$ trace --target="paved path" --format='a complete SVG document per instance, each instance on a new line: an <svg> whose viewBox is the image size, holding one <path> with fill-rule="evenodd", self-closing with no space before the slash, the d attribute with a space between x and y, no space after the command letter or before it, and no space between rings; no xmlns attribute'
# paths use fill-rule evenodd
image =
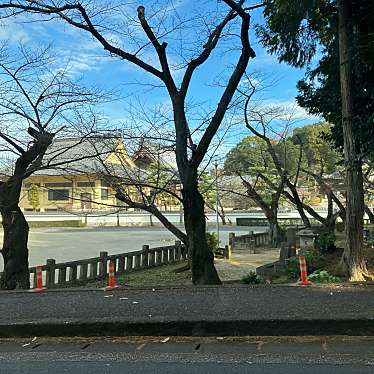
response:
<svg viewBox="0 0 374 374"><path fill-rule="evenodd" d="M128 288L107 292L95 290L53 291L33 294L25 292L2 292L0 308L0 336L27 335L35 334L46 335L161 335L249 335L260 334L264 335L337 334L359 335L363 334L374 335L374 286L331 287L261 286L255 287L241 286L222 286L220 287L205 287L142 289Z"/></svg>
<svg viewBox="0 0 374 374"><path fill-rule="evenodd" d="M215 259L215 265L218 272L219 276L222 281L239 280L253 271L258 267L275 261L279 259L279 249L273 249L266 248L262 249L257 249L257 254L252 254L245 250L241 251L240 250L233 252L229 260L225 259Z"/></svg>

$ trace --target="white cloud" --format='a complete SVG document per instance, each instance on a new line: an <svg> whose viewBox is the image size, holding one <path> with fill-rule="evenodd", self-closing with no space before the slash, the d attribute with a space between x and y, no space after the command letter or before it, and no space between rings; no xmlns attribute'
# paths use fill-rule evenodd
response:
<svg viewBox="0 0 374 374"><path fill-rule="evenodd" d="M295 99L288 99L286 100L265 100L259 103L261 107L261 110L265 111L274 109L275 110L279 110L280 115L277 116L278 120L304 121L305 120L318 121L322 118L310 114L303 108L299 106Z"/></svg>
<svg viewBox="0 0 374 374"><path fill-rule="evenodd" d="M24 28L20 24L16 23L9 19L5 19L0 25L0 40L15 43L23 42L24 43L28 41L29 37Z"/></svg>

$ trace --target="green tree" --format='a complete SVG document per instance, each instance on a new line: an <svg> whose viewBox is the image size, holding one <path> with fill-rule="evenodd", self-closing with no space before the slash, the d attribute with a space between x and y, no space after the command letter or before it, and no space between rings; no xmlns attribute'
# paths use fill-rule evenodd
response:
<svg viewBox="0 0 374 374"><path fill-rule="evenodd" d="M364 200L362 166L363 156L372 149L373 121L373 49L372 44L374 27L373 22L374 8L371 0L339 0L301 1L265 0L264 14L266 19L265 26L259 27L257 31L263 42L270 52L277 55L280 60L299 67L308 65L317 51L322 53L319 64L314 70L309 69L306 79L298 84L301 94L298 99L300 104L309 109L311 113L321 114L335 125L333 135L338 144L343 145L345 158L347 190L346 229L347 240L342 262L348 275L354 280L364 280L367 272L362 252L362 233Z"/></svg>

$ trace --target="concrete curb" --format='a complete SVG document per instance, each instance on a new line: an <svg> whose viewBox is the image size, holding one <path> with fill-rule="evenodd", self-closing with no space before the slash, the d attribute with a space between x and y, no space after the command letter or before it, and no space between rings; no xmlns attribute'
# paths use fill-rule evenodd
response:
<svg viewBox="0 0 374 374"><path fill-rule="evenodd" d="M189 321L185 320L175 321L139 321L135 322L121 321L104 322L95 320L89 321L60 321L5 324L0 324L0 338L40 336L47 337L56 337L77 336L81 337L100 336L219 336L318 336L325 335L374 336L374 319L341 319L337 320L329 319L320 320L316 319L310 319L284 320L274 320L208 321Z"/></svg>

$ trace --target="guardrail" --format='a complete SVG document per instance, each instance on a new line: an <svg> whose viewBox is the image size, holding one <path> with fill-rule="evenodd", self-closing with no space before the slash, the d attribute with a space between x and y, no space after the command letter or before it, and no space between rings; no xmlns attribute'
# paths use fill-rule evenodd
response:
<svg viewBox="0 0 374 374"><path fill-rule="evenodd" d="M43 283L47 288L51 288L63 286L78 282L84 282L97 280L105 278L108 273L108 267L109 261L113 261L115 265L115 274L121 274L179 262L187 259L187 251L184 245L180 241L176 241L175 245L162 247L151 248L147 245L143 245L142 250L112 255L110 255L106 252L100 252L99 257L61 263L56 263L54 259L48 259L45 265L41 266L43 274ZM29 268L30 274L30 283L34 288L36 284L36 267Z"/></svg>

